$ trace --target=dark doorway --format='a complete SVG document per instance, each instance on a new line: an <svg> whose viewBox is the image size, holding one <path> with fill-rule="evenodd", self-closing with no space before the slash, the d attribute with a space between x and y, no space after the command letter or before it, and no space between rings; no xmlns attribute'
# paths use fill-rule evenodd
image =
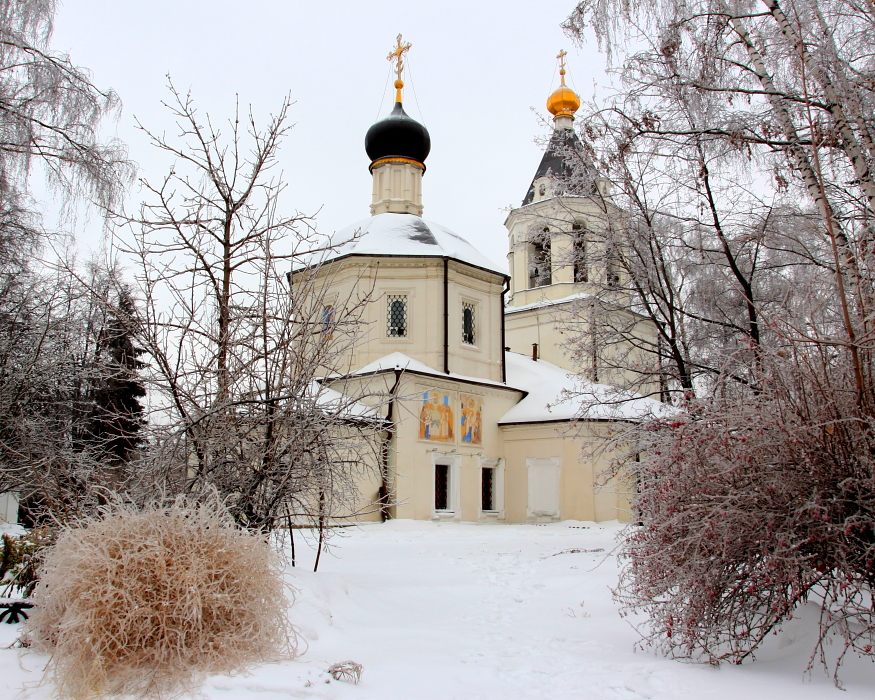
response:
<svg viewBox="0 0 875 700"><path fill-rule="evenodd" d="M440 511L444 511L449 509L448 499L449 489L449 465L443 464L435 464L435 510Z"/></svg>
<svg viewBox="0 0 875 700"><path fill-rule="evenodd" d="M494 497L494 468L482 468L481 485L481 510L486 511L491 511L495 510Z"/></svg>

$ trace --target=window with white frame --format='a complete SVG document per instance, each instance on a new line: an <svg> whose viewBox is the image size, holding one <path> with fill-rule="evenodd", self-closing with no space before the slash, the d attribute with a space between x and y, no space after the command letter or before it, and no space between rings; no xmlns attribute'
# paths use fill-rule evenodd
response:
<svg viewBox="0 0 875 700"><path fill-rule="evenodd" d="M471 302L462 302L462 343L469 345L476 345L476 305Z"/></svg>
<svg viewBox="0 0 875 700"><path fill-rule="evenodd" d="M480 509L481 517L491 519L503 517L504 503L503 487L504 481L504 460L488 458L481 456L479 460L480 474Z"/></svg>
<svg viewBox="0 0 875 700"><path fill-rule="evenodd" d="M481 511L492 511L496 510L495 505L495 468L491 467L482 467L481 472Z"/></svg>
<svg viewBox="0 0 875 700"><path fill-rule="evenodd" d="M408 300L407 295L387 295L387 335L390 337L408 337Z"/></svg>
<svg viewBox="0 0 875 700"><path fill-rule="evenodd" d="M606 283L608 287L619 287L621 282L620 265L619 258L615 250L611 250L607 256L606 273Z"/></svg>
<svg viewBox="0 0 875 700"><path fill-rule="evenodd" d="M434 483L434 504L433 517L441 520L452 519L457 520L461 517L460 504L460 479L461 455L450 455L433 453Z"/></svg>
<svg viewBox="0 0 875 700"><path fill-rule="evenodd" d="M450 510L450 465L439 463L435 465L435 502L434 506L436 511L446 511Z"/></svg>

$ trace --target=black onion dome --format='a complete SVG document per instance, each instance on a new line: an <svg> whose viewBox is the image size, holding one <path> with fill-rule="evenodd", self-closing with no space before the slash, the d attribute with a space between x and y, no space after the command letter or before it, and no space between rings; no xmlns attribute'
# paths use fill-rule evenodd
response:
<svg viewBox="0 0 875 700"><path fill-rule="evenodd" d="M388 157L401 157L424 163L430 151L430 137L426 128L421 124L407 115L400 102L396 102L394 108L388 117L372 125L367 132L365 139L365 149L372 162Z"/></svg>

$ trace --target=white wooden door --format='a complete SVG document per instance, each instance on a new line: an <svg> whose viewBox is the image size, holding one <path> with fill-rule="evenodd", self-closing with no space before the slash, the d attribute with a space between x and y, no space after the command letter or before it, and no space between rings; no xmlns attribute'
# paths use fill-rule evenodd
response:
<svg viewBox="0 0 875 700"><path fill-rule="evenodd" d="M528 480L528 514L530 518L558 518L560 506L560 458L527 458Z"/></svg>

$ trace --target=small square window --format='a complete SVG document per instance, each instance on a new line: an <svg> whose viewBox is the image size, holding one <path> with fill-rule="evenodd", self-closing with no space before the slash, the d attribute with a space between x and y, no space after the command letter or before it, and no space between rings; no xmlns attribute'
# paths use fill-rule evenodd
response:
<svg viewBox="0 0 875 700"><path fill-rule="evenodd" d="M467 302L463 302L462 307L462 343L470 345L476 345L476 329L475 304Z"/></svg>
<svg viewBox="0 0 875 700"><path fill-rule="evenodd" d="M407 320L407 295L387 295L387 335L390 337L407 337L408 333Z"/></svg>

